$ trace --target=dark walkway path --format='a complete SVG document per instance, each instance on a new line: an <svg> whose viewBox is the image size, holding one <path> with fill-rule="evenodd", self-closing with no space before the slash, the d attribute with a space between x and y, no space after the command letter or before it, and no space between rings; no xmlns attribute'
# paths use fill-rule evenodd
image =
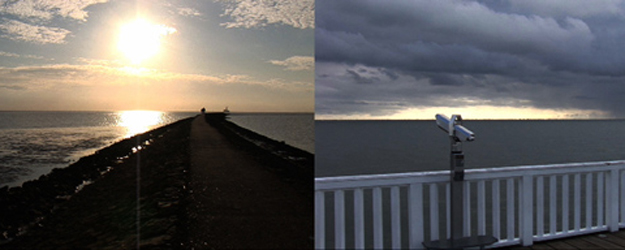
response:
<svg viewBox="0 0 625 250"><path fill-rule="evenodd" d="M189 220L189 234L195 249L206 248L312 248L313 218L312 201L299 194L286 183L280 181L278 177L264 168L262 164L241 150L237 148L214 128L204 121L203 117L199 116L192 123L190 143L191 149L190 184L190 202L188 210Z"/></svg>

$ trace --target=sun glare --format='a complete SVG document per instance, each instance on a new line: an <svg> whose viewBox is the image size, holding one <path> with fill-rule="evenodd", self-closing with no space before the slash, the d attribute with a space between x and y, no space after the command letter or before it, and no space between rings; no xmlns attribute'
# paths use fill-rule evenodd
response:
<svg viewBox="0 0 625 250"><path fill-rule="evenodd" d="M121 111L119 114L119 119L118 126L125 127L127 131L126 133L126 137L130 137L135 135L141 133L145 132L162 123L163 123L163 117L164 113L157 111L131 110L133 111Z"/></svg>
<svg viewBox="0 0 625 250"><path fill-rule="evenodd" d="M176 29L171 27L151 23L143 19L138 19L123 26L120 31L118 43L118 49L134 64L138 64L147 59L157 54L160 50L162 37L175 33Z"/></svg>

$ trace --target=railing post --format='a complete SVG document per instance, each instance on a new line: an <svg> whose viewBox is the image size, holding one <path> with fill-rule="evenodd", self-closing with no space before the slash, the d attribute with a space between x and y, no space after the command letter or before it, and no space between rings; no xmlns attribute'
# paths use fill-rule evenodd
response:
<svg viewBox="0 0 625 250"><path fill-rule="evenodd" d="M446 235L447 239L451 239L451 230L452 232L451 223L451 184L446 182L445 187L445 204L446 231Z"/></svg>
<svg viewBox="0 0 625 250"><path fill-rule="evenodd" d="M471 208L470 203L471 205L470 193L471 195L470 188L471 186L469 181L463 181L465 182L461 184L464 185L462 206L463 208L463 214L462 218L463 224L463 236L466 237L470 237L472 233L471 230Z"/></svg>
<svg viewBox="0 0 625 250"><path fill-rule="evenodd" d="M315 249L325 249L325 196L323 191L316 191L315 194Z"/></svg>
<svg viewBox="0 0 625 250"><path fill-rule="evenodd" d="M335 245L336 249L345 249L345 220L344 197L344 190L336 190L334 193L334 206L335 214L334 212L335 228Z"/></svg>
<svg viewBox="0 0 625 250"><path fill-rule="evenodd" d="M619 230L619 200L620 202L619 195L619 172L618 168L615 168L610 171L609 180L607 192L608 192L607 208L607 216L608 214L607 223L610 232L615 232Z"/></svg>
<svg viewBox="0 0 625 250"><path fill-rule="evenodd" d="M486 218L485 213L486 209L485 194L485 182L486 181L482 180L478 182L477 187L477 197L478 203L477 207L478 217L478 235L485 235L486 233Z"/></svg>
<svg viewBox="0 0 625 250"><path fill-rule="evenodd" d="M580 230L581 218L581 175L580 173L576 173L575 175L574 173L574 203L573 201L574 207L574 231L577 232Z"/></svg>
<svg viewBox="0 0 625 250"><path fill-rule="evenodd" d="M562 218L562 233L568 233L569 231L569 178L567 174L562 175L562 183L561 187L562 189L561 193L562 197L562 212L561 210Z"/></svg>
<svg viewBox="0 0 625 250"><path fill-rule="evenodd" d="M411 184L409 188L409 231L410 237L409 248L412 249L422 248L422 243L424 240L424 233L423 208L423 185L420 183L416 184Z"/></svg>
<svg viewBox="0 0 625 250"><path fill-rule="evenodd" d="M515 205L514 207L515 199L514 184L515 180L512 178L508 178L506 181L507 188L506 191L506 208L507 230L507 240L511 241L514 240L515 226L514 215L514 211Z"/></svg>
<svg viewBox="0 0 625 250"><path fill-rule="evenodd" d="M536 201L536 220L537 236L539 237L543 237L544 235L544 207L545 209L544 202L544 193L545 195L544 186L544 177L542 176L538 176L537 178Z"/></svg>
<svg viewBox="0 0 625 250"><path fill-rule="evenodd" d="M392 244L392 249L401 249L401 229L400 206L400 191L399 186L393 186L391 189L391 222Z"/></svg>
<svg viewBox="0 0 625 250"><path fill-rule="evenodd" d="M616 171L620 174L620 194L621 196L625 194L625 172L623 172L619 170ZM620 202L620 220L617 224L619 225L620 228L620 222L624 220L625 220L625 198L623 197L621 197Z"/></svg>
<svg viewBox="0 0 625 250"><path fill-rule="evenodd" d="M431 231L430 237L430 241L438 240L440 239L439 232L439 208L438 185L435 183L429 185L430 195L430 233Z"/></svg>
<svg viewBox="0 0 625 250"><path fill-rule="evenodd" d="M373 190L373 229L374 233L373 235L374 249L383 249L383 231L382 196L382 191L381 187L374 187Z"/></svg>
<svg viewBox="0 0 625 250"><path fill-rule="evenodd" d="M597 225L600 227L604 226L604 208L605 206L604 201L605 179L603 171L598 173L597 182L597 188L598 192L597 193L597 205L598 203L597 212Z"/></svg>
<svg viewBox="0 0 625 250"><path fill-rule="evenodd" d="M550 184L549 193L549 199L550 221L550 225L549 234L551 235L555 235L556 233L556 200L557 202L556 195L556 175L552 175L553 176L550 176L549 186Z"/></svg>
<svg viewBox="0 0 625 250"><path fill-rule="evenodd" d="M365 249L365 239L364 206L363 189L358 188L354 190L354 241L355 239L354 246L357 249Z"/></svg>
<svg viewBox="0 0 625 250"><path fill-rule="evenodd" d="M525 174L522 179L522 198L521 205L519 209L523 209L522 218L521 217L522 229L520 237L522 245L525 246L529 246L533 244L533 182L533 175Z"/></svg>
<svg viewBox="0 0 625 250"><path fill-rule="evenodd" d="M501 234L500 227L501 220L500 219L501 206L500 201L500 183L499 179L494 179L492 182L492 210L493 236L499 239Z"/></svg>
<svg viewBox="0 0 625 250"><path fill-rule="evenodd" d="M593 177L592 173L588 173L587 175L586 173L586 192L585 190L586 196L585 198L586 202L586 227L588 230L592 229L593 206L593 201L592 203L593 198L592 191L593 187L592 186L592 177Z"/></svg>

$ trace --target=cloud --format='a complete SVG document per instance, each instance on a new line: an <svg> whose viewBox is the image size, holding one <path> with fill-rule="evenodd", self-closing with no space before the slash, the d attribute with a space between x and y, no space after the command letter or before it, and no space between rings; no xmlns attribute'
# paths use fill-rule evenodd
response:
<svg viewBox="0 0 625 250"><path fill-rule="evenodd" d="M31 55L22 55L14 53L2 51L0 51L0 56L10 57L19 58L39 59L43 59L45 58L41 56Z"/></svg>
<svg viewBox="0 0 625 250"><path fill-rule="evenodd" d="M570 62L577 57L586 57L595 53L591 45L595 38L587 23L580 19L567 17L561 20L533 15L523 15L497 12L476 2L458 1L404 1L390 5L377 1L367 1L357 4L347 1L331 3L326 1L318 3L318 14L320 27L316 29L316 46L320 48L316 56L316 60L366 60L407 65L414 58L418 58L421 63L423 57L437 58L440 52L472 54L467 57L458 56L462 63L476 65L475 56L497 59L505 57L509 58L521 55L526 59L538 60L557 68L579 70L584 67ZM488 60L479 60L479 63L488 63ZM597 70L604 70L597 66Z"/></svg>
<svg viewBox="0 0 625 250"><path fill-rule="evenodd" d="M272 64L286 67L286 70L297 71L306 70L310 70L314 69L314 59L313 57L301 56L292 56L282 61L278 60L270 60L269 62Z"/></svg>
<svg viewBox="0 0 625 250"><path fill-rule="evenodd" d="M384 117L405 114L405 110L433 110L427 107L448 107L465 110L469 107L506 107L516 111L529 109L544 110L543 114L562 112L593 113L601 117L622 117L625 113L619 105L622 101L617 96L625 94L625 87L621 83L625 78L582 76L571 73L567 74L549 73L553 76L538 75L521 80L517 78L494 74L458 74L425 72L419 75L393 71L389 73L387 68L321 62L316 64L316 76L315 93L316 112L321 117L329 115ZM484 115L488 115L484 109Z"/></svg>
<svg viewBox="0 0 625 250"><path fill-rule="evenodd" d="M586 17L612 15L622 15L623 11L622 6L625 1L619 0L603 0L598 3L596 2L581 0L552 0L548 1L534 0L528 0L526 1L509 1L512 10L546 16L564 17L568 16L573 17Z"/></svg>
<svg viewBox="0 0 625 250"><path fill-rule="evenodd" d="M185 83L219 85L237 84L242 85L258 86L290 92L312 92L315 84L306 82L288 81L281 79L258 80L244 75L229 75L215 76L199 74L187 74L151 69L120 66L117 62L108 62L104 60L91 60L79 57L79 61L89 63L84 65L66 64L56 64L36 66L6 67L0 67L0 84L9 84L16 89L49 89L61 86L75 85L80 86L107 85L125 85L136 82L157 83Z"/></svg>
<svg viewBox="0 0 625 250"><path fill-rule="evenodd" d="M0 88L2 88L12 90L24 90L27 89L21 86L8 84L7 84L0 84Z"/></svg>
<svg viewBox="0 0 625 250"><path fill-rule="evenodd" d="M98 60L84 59L92 64L59 64L13 67L0 67L0 106L8 110L41 109L68 110L114 110L137 109L174 110L194 110L199 107L217 107L230 106L232 110L256 112L269 110L279 112L289 111L310 112L313 102L314 82L289 81L284 79L258 79L243 75L224 75L186 74L153 69L116 66L116 62L98 64Z"/></svg>
<svg viewBox="0 0 625 250"><path fill-rule="evenodd" d="M22 19L30 19L35 18L45 20L50 20L55 16L56 16L78 20L85 21L88 16L88 12L84 10L87 7L95 4L108 2L105 0L80 0L76 1L58 0L31 0L27 1L0 1L0 13L8 14L17 16Z"/></svg>
<svg viewBox="0 0 625 250"><path fill-rule="evenodd" d="M548 110L586 110L583 114L608 114L614 117L625 117L624 101L616 96L625 94L625 85L621 84L625 78L625 58L620 45L625 38L625 31L623 11L625 4L621 1L592 2L574 1L568 6L569 1L462 1L458 0L438 1L334 1L320 0L315 3L317 12L315 34L316 113L322 114L355 114L385 117L408 110L428 110L423 107L462 107L469 106L518 107Z"/></svg>
<svg viewBox="0 0 625 250"><path fill-rule="evenodd" d="M3 21L0 25L0 31L2 31L2 36L9 39L17 41L23 41L40 44L48 44L46 43L58 44L65 43L64 39L71 31L62 28L33 25L14 20L3 19Z"/></svg>
<svg viewBox="0 0 625 250"><path fill-rule="evenodd" d="M0 56L11 57L20 57L20 55L18 54L8 52L0 51Z"/></svg>
<svg viewBox="0 0 625 250"><path fill-rule="evenodd" d="M202 16L202 13L195 9L193 8L185 7L183 8L178 8L178 14L183 16L192 17Z"/></svg>
<svg viewBox="0 0 625 250"><path fill-rule="evenodd" d="M4 16L0 25L1 36L16 41L23 41L38 44L60 44L65 42L64 39L72 32L63 28L50 26L49 23L56 17L66 18L81 21L86 21L89 13L84 9L95 4L108 2L105 0L80 0L76 1L56 0L44 0L12 1L0 0L0 15Z"/></svg>
<svg viewBox="0 0 625 250"><path fill-rule="evenodd" d="M272 0L266 1L244 0L222 0L227 5L223 15L231 17L234 21L222 23L226 28L250 28L263 27L272 24L282 24L292 26L300 29L315 28L315 4L314 0L300 0L296 1L286 0Z"/></svg>

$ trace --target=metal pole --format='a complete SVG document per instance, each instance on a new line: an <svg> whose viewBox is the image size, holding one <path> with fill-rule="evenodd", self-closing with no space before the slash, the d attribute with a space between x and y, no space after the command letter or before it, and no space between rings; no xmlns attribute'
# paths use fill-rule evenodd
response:
<svg viewBox="0 0 625 250"><path fill-rule="evenodd" d="M464 191L464 187L463 183L464 179L464 155L462 151L462 144L455 135L450 137L451 150L450 157L450 165L451 205L451 232L452 247L453 249L453 242L463 237L463 224L464 220L463 215L464 215L463 210L464 199L463 195Z"/></svg>
<svg viewBox="0 0 625 250"><path fill-rule="evenodd" d="M450 222L451 238L446 240L440 240L422 243L426 248L439 249L462 249L465 247L471 247L478 246L482 249L487 245L491 245L499 240L492 236L480 235L468 237L463 237L465 228L464 227L465 218L464 217L464 205L465 201L464 192L464 155L462 149L462 141L473 141L475 138L473 132L462 126L462 119L460 115L453 115L450 119L440 113L435 116L438 127L448 133L450 140L450 210ZM470 230L465 233L470 234Z"/></svg>

